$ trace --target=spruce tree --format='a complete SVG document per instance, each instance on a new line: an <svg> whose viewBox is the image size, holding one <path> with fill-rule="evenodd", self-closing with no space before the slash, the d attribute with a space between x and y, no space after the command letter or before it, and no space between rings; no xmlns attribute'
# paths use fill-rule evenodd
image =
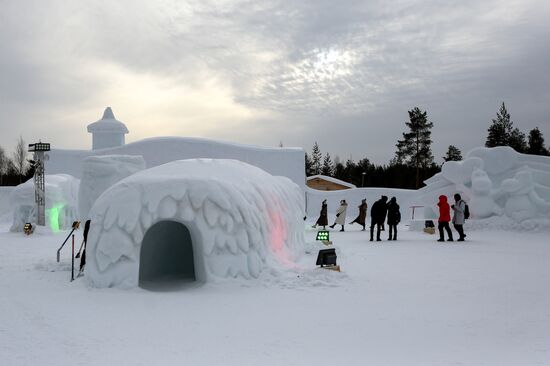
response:
<svg viewBox="0 0 550 366"><path fill-rule="evenodd" d="M334 167L333 176L338 179L345 181L348 181L348 178L346 174L346 170L344 164L340 163L342 162L338 162L334 164Z"/></svg>
<svg viewBox="0 0 550 366"><path fill-rule="evenodd" d="M510 137L512 133L513 129L513 123L510 118L510 115L507 110L503 101L501 108L497 114L497 118L492 120L492 123L488 130L488 134L485 146L488 147L504 146L508 146Z"/></svg>
<svg viewBox="0 0 550 366"><path fill-rule="evenodd" d="M321 164L322 154L319 147L317 142L315 142L313 147L312 150L311 163L313 175L316 175L321 174Z"/></svg>
<svg viewBox="0 0 550 366"><path fill-rule="evenodd" d="M449 145L446 155L446 156L442 157L445 162L450 161L459 161L463 160L461 152L458 148L453 145Z"/></svg>
<svg viewBox="0 0 550 366"><path fill-rule="evenodd" d="M397 149L394 162L398 164L406 164L416 169L416 188L419 188L421 179L421 170L427 168L433 164L433 155L431 151L431 130L433 123L428 120L426 111L421 111L417 106L408 112L410 121L405 123L410 131L403 133L403 140L399 140L396 145Z"/></svg>
<svg viewBox="0 0 550 366"><path fill-rule="evenodd" d="M519 128L514 128L510 134L507 145L511 147L518 152L522 153L526 151L527 149L527 144L525 134L518 129Z"/></svg>
<svg viewBox="0 0 550 366"><path fill-rule="evenodd" d="M311 158L310 158L308 153L306 151L305 156L305 170L306 176L310 176L315 174L313 174L312 163Z"/></svg>
<svg viewBox="0 0 550 366"><path fill-rule="evenodd" d="M321 174L327 176L333 176L333 163L329 153L327 152L323 161L323 165L321 170Z"/></svg>
<svg viewBox="0 0 550 366"><path fill-rule="evenodd" d="M527 154L538 155L548 155L548 151L545 147L544 138L542 132L537 127L529 132L528 141L528 147L526 151Z"/></svg>

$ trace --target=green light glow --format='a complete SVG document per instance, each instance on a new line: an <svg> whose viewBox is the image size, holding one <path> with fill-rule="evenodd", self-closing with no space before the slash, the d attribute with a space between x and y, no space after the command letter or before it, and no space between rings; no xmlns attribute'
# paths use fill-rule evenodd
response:
<svg viewBox="0 0 550 366"><path fill-rule="evenodd" d="M316 240L323 241L328 241L329 239L329 232L327 231L318 231L316 238Z"/></svg>
<svg viewBox="0 0 550 366"><path fill-rule="evenodd" d="M60 231L59 218L60 213L63 209L64 205L59 204L54 206L47 210L47 213L49 217L49 225L53 232L58 232Z"/></svg>

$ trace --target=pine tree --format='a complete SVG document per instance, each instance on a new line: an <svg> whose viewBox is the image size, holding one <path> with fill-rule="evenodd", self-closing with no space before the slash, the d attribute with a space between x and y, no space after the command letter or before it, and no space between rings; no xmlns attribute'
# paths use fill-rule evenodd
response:
<svg viewBox="0 0 550 366"><path fill-rule="evenodd" d="M348 179L348 177L346 173L346 169L344 165L340 162L336 162L334 165L334 172L333 176L338 179L345 181L349 180Z"/></svg>
<svg viewBox="0 0 550 366"><path fill-rule="evenodd" d="M453 145L449 145L446 155L443 159L445 162L450 161L459 161L463 160L461 152L458 148Z"/></svg>
<svg viewBox="0 0 550 366"><path fill-rule="evenodd" d="M519 128L514 128L510 134L507 145L511 147L517 151L518 152L522 153L526 151L527 149L527 145L526 138L525 134L518 129Z"/></svg>
<svg viewBox="0 0 550 366"><path fill-rule="evenodd" d="M538 155L548 155L548 151L545 147L544 138L542 133L537 126L529 132L528 141L528 147L526 151L527 154Z"/></svg>
<svg viewBox="0 0 550 366"><path fill-rule="evenodd" d="M314 175L312 167L312 163L311 158L310 158L308 153L306 151L305 156L305 170L306 176L309 176Z"/></svg>
<svg viewBox="0 0 550 366"><path fill-rule="evenodd" d="M13 161L16 172L19 176L19 183L22 183L22 177L27 173L29 169L29 165L27 161L27 148L25 142L21 136L17 144L14 152L13 153Z"/></svg>
<svg viewBox="0 0 550 366"><path fill-rule="evenodd" d="M355 184L356 179L355 174L357 169L357 165L351 158L346 161L345 168L345 179L342 179L349 182Z"/></svg>
<svg viewBox="0 0 550 366"><path fill-rule="evenodd" d="M323 161L323 165L321 170L321 174L327 176L333 176L333 163L329 153L327 152Z"/></svg>
<svg viewBox="0 0 550 366"><path fill-rule="evenodd" d="M507 110L503 101L501 108L497 114L497 118L492 120L492 125L489 127L487 139L485 145L487 147L508 146L510 137L513 131L513 123L510 118L510 115Z"/></svg>
<svg viewBox="0 0 550 366"><path fill-rule="evenodd" d="M431 151L431 130L433 123L428 121L427 115L427 111L422 111L416 107L408 112L409 116L409 122L406 122L406 126L409 128L409 132L403 133L403 140L398 140L397 147L397 152L393 161L398 164L405 164L416 168L416 188L420 187L421 170L428 168L433 164L433 155Z"/></svg>
<svg viewBox="0 0 550 366"><path fill-rule="evenodd" d="M315 142L313 147L312 150L311 163L313 174L314 175L322 174L321 173L321 164L322 154L319 147L317 142Z"/></svg>

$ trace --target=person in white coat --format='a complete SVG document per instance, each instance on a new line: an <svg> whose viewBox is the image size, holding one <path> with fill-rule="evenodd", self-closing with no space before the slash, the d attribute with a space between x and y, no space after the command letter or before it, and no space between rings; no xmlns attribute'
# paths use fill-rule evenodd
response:
<svg viewBox="0 0 550 366"><path fill-rule="evenodd" d="M453 211L453 215L452 222L456 231L459 233L459 237L458 241L464 241L466 235L464 232L463 226L465 222L466 203L461 197L458 193L454 195L455 204L452 205L451 208Z"/></svg>
<svg viewBox="0 0 550 366"><path fill-rule="evenodd" d="M345 200L341 200L340 202L340 206L338 208L336 212L336 218L334 224L329 227L333 228L337 225L341 225L342 227L340 231L344 232L344 227L346 219L347 204Z"/></svg>

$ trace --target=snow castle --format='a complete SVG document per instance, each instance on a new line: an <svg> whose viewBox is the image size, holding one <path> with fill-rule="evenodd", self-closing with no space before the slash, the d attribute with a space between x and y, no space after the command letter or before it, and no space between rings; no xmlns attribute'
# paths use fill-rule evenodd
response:
<svg viewBox="0 0 550 366"><path fill-rule="evenodd" d="M107 107L101 119L88 125L88 132L92 133L92 150L75 150L53 149L49 153L50 158L45 165L46 173L51 174L68 174L80 179L83 173L82 167L84 159L91 156L114 155L126 155L143 156L147 169L173 161L184 159L209 158L214 159L236 159L260 168L273 175L287 177L304 189L305 185L305 151L301 148L264 147L211 140L202 138L180 137L154 137L126 144L125 139L128 129L125 124L116 119L111 107Z"/></svg>

